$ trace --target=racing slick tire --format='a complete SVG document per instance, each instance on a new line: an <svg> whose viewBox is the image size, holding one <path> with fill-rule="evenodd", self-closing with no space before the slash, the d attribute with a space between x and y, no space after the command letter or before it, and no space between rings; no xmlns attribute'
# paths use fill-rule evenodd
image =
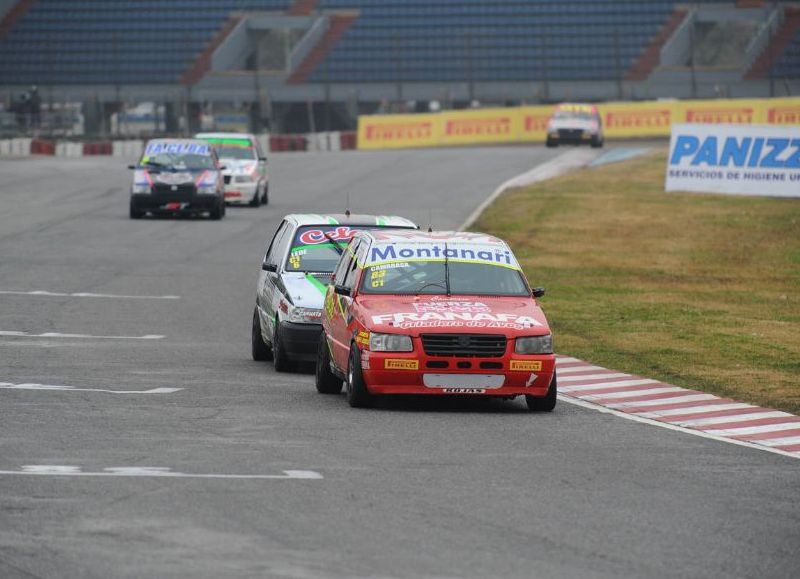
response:
<svg viewBox="0 0 800 579"><path fill-rule="evenodd" d="M262 204L264 205L268 205L269 201L269 196L268 198L269 190L269 183L265 184L264 189L262 200Z"/></svg>
<svg viewBox="0 0 800 579"><path fill-rule="evenodd" d="M144 216L144 212L140 210L136 209L132 201L131 200L129 213L130 219L140 219Z"/></svg>
<svg viewBox="0 0 800 579"><path fill-rule="evenodd" d="M549 138L547 138L546 141L546 147L550 148L554 148L558 146L558 143L553 140Z"/></svg>
<svg viewBox="0 0 800 579"><path fill-rule="evenodd" d="M256 208L260 207L262 198L261 193L258 189L257 189L254 196L250 202L248 206Z"/></svg>
<svg viewBox="0 0 800 579"><path fill-rule="evenodd" d="M602 148L604 144L604 140L601 139L596 137L592 137L591 142L591 147L594 148Z"/></svg>
<svg viewBox="0 0 800 579"><path fill-rule="evenodd" d="M294 365L287 356L284 350L280 329L280 323L276 315L272 343L272 350L274 367L277 372L288 372L292 370Z"/></svg>
<svg viewBox="0 0 800 579"><path fill-rule="evenodd" d="M221 220L225 213L225 206L224 201L217 204L214 208L210 210L209 215L211 220Z"/></svg>
<svg viewBox="0 0 800 579"><path fill-rule="evenodd" d="M543 397L539 397L527 395L525 397L528 409L532 412L551 412L555 408L557 400L557 377L554 372L547 394Z"/></svg>
<svg viewBox="0 0 800 579"><path fill-rule="evenodd" d="M252 325L251 338L252 356L254 361L271 361L273 356L272 350L264 341L262 336L260 319L258 313L258 307L254 308Z"/></svg>
<svg viewBox="0 0 800 579"><path fill-rule="evenodd" d="M373 398L367 389L361 369L360 354L356 345L352 343L350 352L346 384L346 398L349 405L355 408L364 408L370 406Z"/></svg>
<svg viewBox="0 0 800 579"><path fill-rule="evenodd" d="M330 368L330 356L326 337L323 331L320 337L316 364L315 381L317 391L322 394L339 394L343 386L343 381L332 372Z"/></svg>

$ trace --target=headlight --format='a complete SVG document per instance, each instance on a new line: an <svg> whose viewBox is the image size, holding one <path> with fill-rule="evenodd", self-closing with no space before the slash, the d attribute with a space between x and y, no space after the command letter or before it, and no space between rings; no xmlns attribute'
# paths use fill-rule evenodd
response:
<svg viewBox="0 0 800 579"><path fill-rule="evenodd" d="M520 354L549 354L553 352L553 345L552 334L548 334L548 335L517 338L515 342L515 353Z"/></svg>
<svg viewBox="0 0 800 579"><path fill-rule="evenodd" d="M321 323L322 315L322 309L296 307L289 313L288 321L295 323L317 324Z"/></svg>
<svg viewBox="0 0 800 579"><path fill-rule="evenodd" d="M133 184L131 191L132 194L151 194L151 188L149 184Z"/></svg>
<svg viewBox="0 0 800 579"><path fill-rule="evenodd" d="M413 348L411 337L406 335L390 334L370 333L369 348L372 351L397 352L411 352Z"/></svg>
<svg viewBox="0 0 800 579"><path fill-rule="evenodd" d="M202 184L197 187L197 194L204 194L213 195L217 193L217 189L216 184L212 183L213 184Z"/></svg>
<svg viewBox="0 0 800 579"><path fill-rule="evenodd" d="M252 183L254 180L253 176L249 175L238 175L233 179L237 183Z"/></svg>

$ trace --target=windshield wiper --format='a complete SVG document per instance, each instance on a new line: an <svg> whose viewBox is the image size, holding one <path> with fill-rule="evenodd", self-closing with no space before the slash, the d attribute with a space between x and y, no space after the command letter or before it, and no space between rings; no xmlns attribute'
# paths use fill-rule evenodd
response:
<svg viewBox="0 0 800 579"><path fill-rule="evenodd" d="M340 256L344 253L344 249L339 243L333 236L331 236L329 232L323 232L324 236L330 241L332 242L334 248Z"/></svg>
<svg viewBox="0 0 800 579"><path fill-rule="evenodd" d="M449 297L451 294L450 282L449 277L449 266L448 253L447 255L448 249L446 241L444 244L445 248L444 253L445 275L446 295Z"/></svg>

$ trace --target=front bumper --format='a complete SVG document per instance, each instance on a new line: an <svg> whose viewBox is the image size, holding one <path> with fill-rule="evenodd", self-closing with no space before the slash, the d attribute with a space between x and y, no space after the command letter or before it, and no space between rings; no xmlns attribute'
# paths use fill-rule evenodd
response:
<svg viewBox="0 0 800 579"><path fill-rule="evenodd" d="M316 360L319 342L322 329L322 324L304 324L282 321L280 325L281 339L283 347L287 357L295 361L299 361L312 362Z"/></svg>
<svg viewBox="0 0 800 579"><path fill-rule="evenodd" d="M370 352L365 350L361 352L362 373L369 391L374 394L448 395L457 394L471 394L491 396L516 396L520 395L543 396L547 394L555 369L555 355L516 355L493 358L465 357L434 357L415 352L409 353Z"/></svg>
<svg viewBox="0 0 800 579"><path fill-rule="evenodd" d="M548 134L547 139L553 143L578 144L591 143L593 139L597 139L600 135L597 133L585 133L579 130L562 129L556 132Z"/></svg>
<svg viewBox="0 0 800 579"><path fill-rule="evenodd" d="M211 195L201 195L197 194L189 196L183 195L172 197L162 195L144 194L131 194L131 207L138 211L148 212L156 214L160 213L173 214L177 213L190 214L197 214L211 211L219 205L219 196L215 194Z"/></svg>
<svg viewBox="0 0 800 579"><path fill-rule="evenodd" d="M258 189L258 182L242 183L236 183L232 181L224 186L224 190L225 202L231 204L248 204L252 201L256 194Z"/></svg>

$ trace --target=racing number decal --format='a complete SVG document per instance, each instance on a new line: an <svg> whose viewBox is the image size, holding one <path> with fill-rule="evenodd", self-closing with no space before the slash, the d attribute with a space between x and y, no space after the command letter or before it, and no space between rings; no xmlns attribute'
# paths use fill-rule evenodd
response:
<svg viewBox="0 0 800 579"><path fill-rule="evenodd" d="M385 286L385 281L387 270L383 270L373 271L371 273L371 288L379 288Z"/></svg>

